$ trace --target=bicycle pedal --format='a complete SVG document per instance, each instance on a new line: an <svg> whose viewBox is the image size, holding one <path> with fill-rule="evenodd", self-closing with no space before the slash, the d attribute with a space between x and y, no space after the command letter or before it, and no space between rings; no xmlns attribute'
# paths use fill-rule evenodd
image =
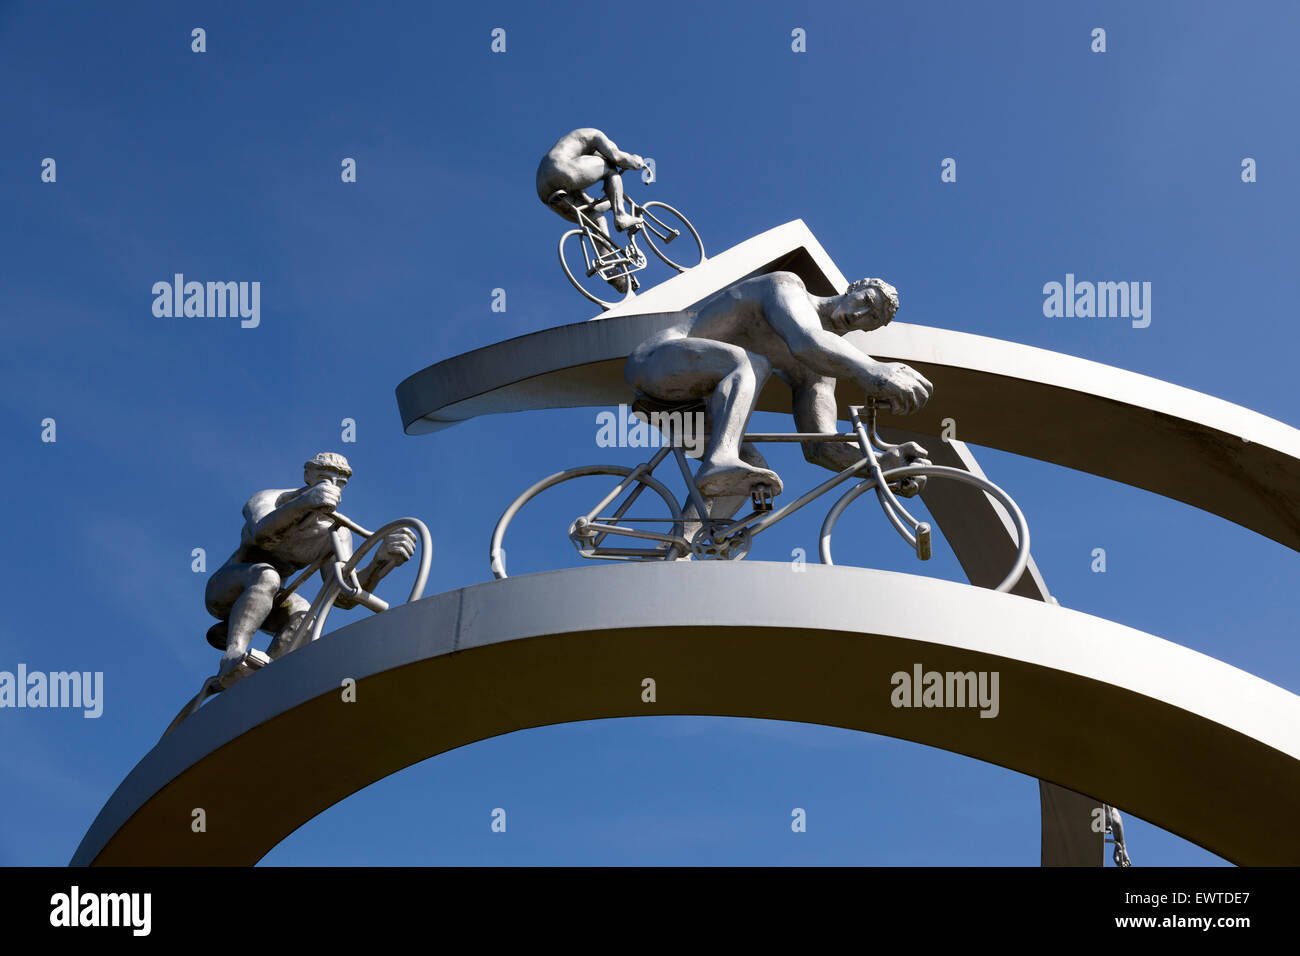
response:
<svg viewBox="0 0 1300 956"><path fill-rule="evenodd" d="M773 511L773 500L772 489L770 485L761 484L754 487L751 492L751 500L754 511L760 513L767 513Z"/></svg>

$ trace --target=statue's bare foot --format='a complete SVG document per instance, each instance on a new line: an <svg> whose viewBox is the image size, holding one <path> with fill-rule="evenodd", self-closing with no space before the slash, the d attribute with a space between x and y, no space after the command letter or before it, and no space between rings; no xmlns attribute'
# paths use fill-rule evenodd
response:
<svg viewBox="0 0 1300 956"><path fill-rule="evenodd" d="M614 222L616 230L622 232L626 232L632 227L642 222L641 218L632 214L625 212L621 212L614 215Z"/></svg>
<svg viewBox="0 0 1300 956"><path fill-rule="evenodd" d="M734 496L748 497L755 486L765 484L771 486L773 496L781 494L783 486L780 477L772 470L753 467L743 462L702 465L696 475L696 482L702 495L711 498Z"/></svg>
<svg viewBox="0 0 1300 956"><path fill-rule="evenodd" d="M227 689L240 679L241 675L239 666L242 661L242 656L236 659L226 656L222 659L216 679L216 683L223 689Z"/></svg>

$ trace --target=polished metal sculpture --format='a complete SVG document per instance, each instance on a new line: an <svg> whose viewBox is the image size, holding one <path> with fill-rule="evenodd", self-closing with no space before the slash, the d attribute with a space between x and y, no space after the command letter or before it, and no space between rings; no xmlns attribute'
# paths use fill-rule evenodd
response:
<svg viewBox="0 0 1300 956"><path fill-rule="evenodd" d="M640 396L671 405L705 401L708 443L695 480L705 498L745 498L764 485L773 496L781 493L782 481L743 435L764 384L774 374L791 387L795 427L800 433L833 434L837 420L836 383L840 378L861 387L868 396L890 404L896 414L909 414L925 406L934 387L923 375L903 363L881 363L841 337L853 330L869 331L888 325L900 305L896 289L879 279L863 279L850 284L842 295L813 296L796 273L780 271L741 281L718 292L636 347L628 358L624 380ZM838 472L860 461L859 451L833 443L809 441L802 444L806 460ZM911 464L928 464L923 447L912 442L884 454L880 465L887 470Z"/></svg>
<svg viewBox="0 0 1300 956"><path fill-rule="evenodd" d="M640 169L646 164L640 155L623 152L599 129L581 128L564 135L544 156L537 171L536 184L539 198L559 215L580 227L562 234L558 248L560 261L567 278L583 296L607 309L617 304L600 285L606 282L620 293L624 301L634 295L641 285L635 273L645 268L649 261L636 242L640 234L656 257L680 273L705 260L702 240L693 225L679 211L661 202L638 203L625 194L620 171ZM612 237L604 213L613 211L615 230L628 234L627 246L619 246ZM604 182L605 199L595 199L585 191L599 182Z"/></svg>
<svg viewBox="0 0 1300 956"><path fill-rule="evenodd" d="M563 217L573 222L578 222L568 205L560 201L559 193L593 207L591 211L602 232L608 237L609 233L603 212L613 211L615 229L625 232L637 223L637 217L627 212L623 205L623 189L620 171L624 169L639 170L645 166L642 156L622 151L600 129L582 128L572 131L559 139L544 156L539 165L536 179L539 198ZM599 204L584 191L599 182L604 183L605 201Z"/></svg>
<svg viewBox="0 0 1300 956"><path fill-rule="evenodd" d="M883 469L881 460L899 461L905 446L886 442L878 434L875 399L864 408L850 407L853 430L846 433L745 433L743 442L792 442L844 450L849 463L836 475L775 511L770 494L754 493L751 513L732 519L741 499L704 499L676 435L669 431L669 442L649 460L633 468L615 465L592 465L568 469L545 478L524 491L504 512L493 530L489 551L492 573L499 580L507 577L505 535L518 512L539 494L566 481L600 475L615 476L620 480L606 493L597 497L587 511L568 522L568 537L582 558L615 561L642 561L694 559L740 560L748 554L754 537L850 479L863 478L840 497L827 514L820 532L819 555L823 564L832 565L831 536L846 507L867 491L874 491L885 516L922 561L931 558L931 526L913 517L896 497L917 495L929 477L950 479L983 492L1003 507L1015 529L1016 557L995 590L1009 592L1016 588L1030 563L1030 540L1026 519L1009 495L984 477L964 468L921 462ZM668 488L652 474L672 453L687 485L687 499L681 508ZM627 513L647 489L651 490L632 517ZM655 507L656 496L664 508Z"/></svg>
<svg viewBox="0 0 1300 956"><path fill-rule="evenodd" d="M912 516L897 498L919 495L930 477L952 479L981 490L1002 506L1014 525L1017 555L996 590L1015 589L1029 563L1029 532L1023 515L1009 494L966 469L935 465L917 442L887 443L876 428L878 405L906 415L924 406L933 390L929 380L905 364L878 362L842 336L851 331L869 332L891 322L899 305L896 289L879 279L861 279L832 297L810 294L798 274L780 270L729 285L692 310L684 310L633 349L625 365L625 380L635 393L634 411L664 433L667 443L651 459L636 466L586 465L556 473L529 487L507 507L493 530L489 551L491 571L499 579L507 577L505 535L518 512L538 495L566 481L607 474L619 480L573 520L562 515L570 541L584 559L620 561L704 559L739 560L748 554L754 537L845 482L862 478L831 507L820 532L819 557L831 565L831 535L847 505L872 490L887 519L922 561L931 557L931 525ZM760 442L800 442L807 460L837 473L781 508L773 506L784 485L755 447ZM774 374L791 387L795 433L749 433L745 430L765 381ZM849 406L854 429L838 433L835 391L839 378L868 395L866 406ZM673 454L688 491L681 505L653 471ZM683 434L701 431L708 437L707 450L693 475L683 451ZM747 498L754 504L751 513L732 519Z"/></svg>
<svg viewBox="0 0 1300 956"><path fill-rule="evenodd" d="M205 700L294 649L319 638L331 607L364 607L379 613L390 606L372 593L383 578L414 556L417 540L421 551L420 567L408 601L420 598L427 578L431 553L430 537L426 526L416 518L401 518L371 533L336 510L352 471L344 456L326 451L304 463L304 486L296 489L269 489L254 494L245 505L240 545L209 580L205 594L206 608L219 621L206 632L209 644L225 651L218 671L172 722L167 733L199 708ZM323 589L312 603L296 591L316 571L322 576ZM249 647L258 630L274 635L266 654ZM361 557L373 550L375 554L364 570L357 570ZM354 551L352 533L364 539L360 548Z"/></svg>
<svg viewBox="0 0 1300 956"><path fill-rule="evenodd" d="M802 223L786 224L633 301L639 230L663 261L649 207L660 206L679 217L703 254L695 229L670 207L633 203L622 190L618 169L638 167L597 129L575 130L552 148L538 172L538 196L579 227L586 278L606 282L625 294L612 320L561 327L465 354L424 370L398 387L402 420L409 433L490 412L619 401L629 385L649 413L695 409L707 420L708 448L697 475L673 443L637 469L595 466L567 471L530 487L501 522L537 492L570 477L611 473L622 480L593 510L569 526L583 557L659 561L635 573L600 568L518 578L449 592L395 615L383 615L278 666L281 681L253 681L150 752L101 811L73 862L249 862L327 805L403 765L503 730L645 712L637 695L610 695L605 682L591 682L593 660L602 668L657 673L675 688L670 712L730 714L844 725L947 748L1117 800L1132 811L1238 862L1294 863L1300 843L1270 822L1285 818L1300 764L1300 698L1170 642L1054 606L1028 556L1028 531L1018 507L985 478L963 443L945 438L937 460L965 459L964 469L930 464L927 451L895 430L896 445L879 438L877 411L914 415L915 437L937 434L932 384L903 363L878 361L859 346L863 336L889 325L899 305L896 290L879 279L847 284L809 233L799 246L778 248ZM1254 491L1297 484L1300 432L1243 410L1114 369L993 340L916 327L882 331L870 351L916 361L943 383L946 407L971 410L963 425L976 440L1091 469L1113 468L1114 454L1096 455L1094 435L1133 438L1123 478L1205 507L1299 547L1300 523L1275 494L1228 502L1201 490L1197 475ZM421 541L420 570L410 599L421 596L429 564L428 532L415 518L371 533L337 512L339 493L351 472L342 456L322 455L307 463L306 488L266 491L249 500L242 545L209 584L208 607L219 618L208 638L226 651L221 670L175 720L169 732L206 699L271 659L318 638L333 603L388 609L370 590ZM908 515L898 499L922 492L927 478L958 477L963 502L924 487L934 517L974 582L989 588L987 556L1015 542L1014 568L1000 586L1038 601L990 595L977 588L861 569L822 568L792 576L784 563L691 567L671 557L743 558L754 535L849 478L862 478L832 507L822 531L822 562L830 565L829 532L846 504L873 490L894 527L925 558L930 528ZM860 691L922 642L939 668L995 667L1017 675L1025 691L1020 705L974 735L960 714L939 713L921 725ZM781 509L772 510L782 482L755 450L754 442L799 441L807 460L837 473ZM652 489L667 502L669 534L636 534L641 550L610 548L604 543L633 525L622 507L604 511L622 492ZM221 840L179 844L159 822L181 818L198 791L230 823ZM339 674L375 682L378 707L365 721L334 720ZM1158 453L1221 432L1240 442L1241 469L1220 468L1218 460ZM771 389L767 410L793 410L797 430L785 435L746 433L764 385L775 374L791 391ZM682 506L652 476L653 467L674 453L689 487ZM252 780L282 796L249 823L239 812ZM1106 830L1118 865L1129 865L1121 815L1106 803ZM1027 426L1024 415L1089 422L1083 436ZM1138 745L1120 757L1090 743L1120 733L1138 734ZM478 705L485 686L520 703L505 717ZM1229 769L1220 788L1198 788L1196 774L1209 761ZM310 606L293 592L318 569L326 586ZM1187 427L1169 430L1145 412L1165 401ZM376 728L402 727L378 752L367 745ZM274 634L269 656L248 648L259 628ZM603 213L613 211L616 229L628 232L628 247L615 247ZM499 526L493 539L493 572L505 578ZM1094 713L1094 720L1057 725L1060 712ZM746 494L755 511L739 521L728 520ZM1246 456L1289 466L1250 472ZM415 694L435 696L440 708L411 707ZM847 408L852 430L836 432L838 408ZM1143 664L1117 671L1105 663L1124 656ZM375 561L358 573L359 558L378 547ZM700 668L701 653L729 666ZM1096 414L1110 415L1111 431L1096 426ZM605 181L603 201L584 190Z"/></svg>

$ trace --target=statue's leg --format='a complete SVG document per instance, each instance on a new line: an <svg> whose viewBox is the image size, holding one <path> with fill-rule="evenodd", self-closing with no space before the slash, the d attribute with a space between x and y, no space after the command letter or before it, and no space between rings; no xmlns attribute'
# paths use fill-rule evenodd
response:
<svg viewBox="0 0 1300 956"><path fill-rule="evenodd" d="M610 207L607 199L597 203L593 197L583 191L580 198L581 202L589 206L584 215L604 237L609 240L609 245L597 244L594 250L597 257L612 253L619 245L612 239L605 211ZM605 276L606 280L620 293L627 294L630 276L621 273L611 276ZM639 286L634 277L630 277L634 292Z"/></svg>
<svg viewBox="0 0 1300 956"><path fill-rule="evenodd" d="M729 519L751 501L749 494L714 497L707 500L708 510L708 517L715 519ZM701 529L700 516L694 502L688 499L684 504L683 511L684 522L683 535L688 541ZM740 445L740 458L746 463L758 469L772 471L768 463L753 443L745 442ZM709 421L710 417L706 411L705 420L705 439L712 431Z"/></svg>
<svg viewBox="0 0 1300 956"><path fill-rule="evenodd" d="M574 195L574 201L581 205L587 206L584 216L606 237L610 237L609 226L605 214L609 204L604 201L597 203L595 198L585 192ZM574 214L570 217L574 222L578 222L578 217ZM601 247L597 252L602 253L607 252L606 248ZM611 240L611 245L617 244Z"/></svg>
<svg viewBox="0 0 1300 956"><path fill-rule="evenodd" d="M272 609L265 622L264 629L275 634L267 652L269 657L274 660L288 651L310 610L311 603L295 592L278 606Z"/></svg>
<svg viewBox="0 0 1300 956"><path fill-rule="evenodd" d="M770 484L776 494L782 489L779 477L768 468L747 463L741 456L741 439L762 388L773 369L768 358L727 343L689 337L664 341L646 350L636 349L629 359L625 377L633 388L659 401L678 402L706 397L710 432L696 479L702 493L708 497L747 496L756 483Z"/></svg>
<svg viewBox="0 0 1300 956"><path fill-rule="evenodd" d="M226 565L213 575L209 582L206 597L209 612L221 617L220 612L229 607L227 646L217 675L224 678L236 669L248 651L252 638L268 616L281 583L280 575L271 565L264 563L236 563Z"/></svg>
<svg viewBox="0 0 1300 956"><path fill-rule="evenodd" d="M604 178L605 188L605 195L613 211L615 228L620 231L625 231L641 220L624 209L624 195L621 176L616 168L610 167Z"/></svg>

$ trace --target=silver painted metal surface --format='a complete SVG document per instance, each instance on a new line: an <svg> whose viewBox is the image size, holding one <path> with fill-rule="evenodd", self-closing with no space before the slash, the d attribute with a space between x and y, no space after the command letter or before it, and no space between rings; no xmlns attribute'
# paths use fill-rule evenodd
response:
<svg viewBox="0 0 1300 956"><path fill-rule="evenodd" d="M208 631L208 642L225 651L217 674L204 680L199 692L183 707L164 732L165 737L212 697L306 643L319 639L331 608L363 606L379 614L390 606L372 592L383 578L410 559L420 544L420 567L407 601L421 598L431 562L431 540L427 527L416 518L401 518L372 533L336 510L353 471L343 455L323 451L304 464L304 486L296 489L269 489L255 493L245 505L239 546L209 579L204 597L208 611L219 620ZM303 582L319 571L324 585L311 603L297 593ZM266 653L250 647L259 629L274 635ZM360 571L359 560L373 550L376 556ZM361 548L353 551L352 532L364 538Z"/></svg>
<svg viewBox="0 0 1300 956"><path fill-rule="evenodd" d="M940 399L922 415L895 423L917 430L885 429L899 441L924 442L937 463L979 471L962 442L933 442L944 417L956 419L967 439L1129 483L1207 510L1300 550L1297 504L1300 498L1300 434L1290 426L1204 394L1097 363L984 337L897 323L870 336L874 355L903 360L921 369L939 388ZM847 281L801 221L790 222L719 254L704 266L647 291L595 322L527 336L443 362L412 376L398 388L399 407L408 434L434 430L473 416L532 408L611 405L627 399L618 377L624 353L645 337L672 324L671 312L697 303L723 285L754 274L789 268L823 296L844 290ZM981 492L949 481L932 483L924 498L973 583L992 586L984 579L1006 565L1014 543L1005 509ZM1099 847L1078 822L1098 801L1042 780L1043 865L1095 865ZM1014 592L1051 600L1033 561ZM758 409L790 411L789 393L772 387L759 395ZM842 415L860 396L837 396ZM943 460L955 448L963 461Z"/></svg>
<svg viewBox="0 0 1300 956"><path fill-rule="evenodd" d="M991 588L1015 555L1017 544L1013 518L999 502L978 488L955 482L930 482L922 493L923 501L940 528L972 585ZM1042 866L1082 866L1099 867L1103 865L1103 834L1094 830L1094 812L1103 805L1100 800L1040 779L1040 861ZM896 442L925 440L931 460L937 465L963 469L981 478L988 478L967 445L957 440L938 441L904 430L888 430L887 434ZM1056 603L1031 555L1027 570L1010 593L1049 603Z"/></svg>
<svg viewBox="0 0 1300 956"><path fill-rule="evenodd" d="M858 447L834 462L844 469L802 495L776 509L770 495L754 495L752 512L733 518L744 496L717 513L718 498L707 501L696 475L691 474L677 430L669 427L664 447L635 468L606 465L581 466L556 473L531 485L506 508L492 531L489 548L490 569L497 579L507 578L505 536L517 513L540 493L567 480L604 474L616 478L606 493L568 524L568 538L584 559L626 561L680 560L684 558L738 560L748 555L753 538L848 481L861 479L831 506L820 532L819 555L823 564L832 564L831 539L836 522L850 503L871 490L889 521L922 561L931 557L931 527L912 516L897 496L913 497L933 478L954 480L983 492L1007 518L1017 552L995 590L1010 591L1017 585L1030 560L1030 536L1025 518L1013 500L1003 490L968 468L902 463L911 459L904 446L883 441L876 428L877 409L873 400L866 409L850 408L855 431L844 437L835 433L801 433L794 435L743 435L738 438L744 445L767 440L800 439L806 448L823 444L846 445L842 437L855 441ZM671 455L675 458L687 487L687 500L680 508L667 488L653 476L654 470ZM631 518L626 514L648 488L662 501L667 514L644 514L649 495ZM969 502L974 509L990 507L977 498Z"/></svg>
<svg viewBox="0 0 1300 956"><path fill-rule="evenodd" d="M73 864L251 863L315 814L379 778L437 753L513 730L576 720L657 714L710 714L798 720L885 734L965 754L1101 798L1237 863L1300 865L1300 830L1277 823L1293 818L1300 777L1300 697L1226 664L1140 631L1057 606L955 583L882 571L756 562L618 564L525 576L447 592L350 625L238 683L154 747L109 799L75 854ZM999 671L1001 704L994 720L964 708L900 709L891 704L891 675L919 664L929 671ZM277 796L248 812L248 780ZM190 809L207 808L208 833L189 833ZM356 680L357 704L342 703L338 687L345 676ZM641 701L641 680L657 679L657 703ZM1215 766L1214 787L1204 786L1206 766Z"/></svg>
<svg viewBox="0 0 1300 956"><path fill-rule="evenodd" d="M895 321L863 339L862 349L880 360L904 361L935 384L935 397L913 416L883 418L883 427L905 428L921 436L940 436L944 418L956 420L960 439L1092 473L1161 494L1213 513L1300 551L1300 430L1262 414L1190 389L1084 359L991 338ZM622 375L626 358L642 341L679 321L675 313L626 314L613 310L605 318L536 332L442 361L410 376L396 388L399 410L407 433L420 434L482 415L546 408L618 405L631 397ZM731 281L770 266L796 272L810 291L829 296L847 285L801 223L796 221L732 249L636 298L640 305L681 309L714 290L720 277ZM756 409L790 413L792 399L786 386L770 381L757 398ZM841 382L836 391L839 418L848 419L847 406L864 404L868 396L857 386Z"/></svg>
<svg viewBox="0 0 1300 956"><path fill-rule="evenodd" d="M625 193L621 171L642 169L646 165L641 156L620 150L605 133L595 128L579 128L565 135L544 155L537 172L537 196L556 213L579 227L562 234L558 248L560 263L567 278L583 297L607 309L632 297L641 286L636 273L647 267L647 257L637 244L638 233L654 255L680 273L705 261L704 247L697 230L679 211L661 202L638 203ZM627 244L621 247L612 236L604 214L613 212L615 231L627 233ZM603 182L604 199L595 199L584 190ZM601 283L607 283L613 292L606 290Z"/></svg>
<svg viewBox="0 0 1300 956"><path fill-rule="evenodd" d="M752 444L741 441L761 390L774 377L790 387L796 431L822 433L834 431L836 379L855 383L868 397L889 402L904 415L923 407L932 392L930 382L905 364L876 362L862 346L861 337L851 344L843 338L851 331L866 333L888 325L900 305L896 289L878 279L857 280L842 295L822 296L809 292L798 274L782 270L730 284L693 308L681 311L670 325L652 334L631 351L625 369L625 381L639 399L668 404L704 403L708 440L695 479L705 498L746 497L761 483L779 495L783 484ZM805 444L805 458L837 473L857 460L856 451L830 443Z"/></svg>

